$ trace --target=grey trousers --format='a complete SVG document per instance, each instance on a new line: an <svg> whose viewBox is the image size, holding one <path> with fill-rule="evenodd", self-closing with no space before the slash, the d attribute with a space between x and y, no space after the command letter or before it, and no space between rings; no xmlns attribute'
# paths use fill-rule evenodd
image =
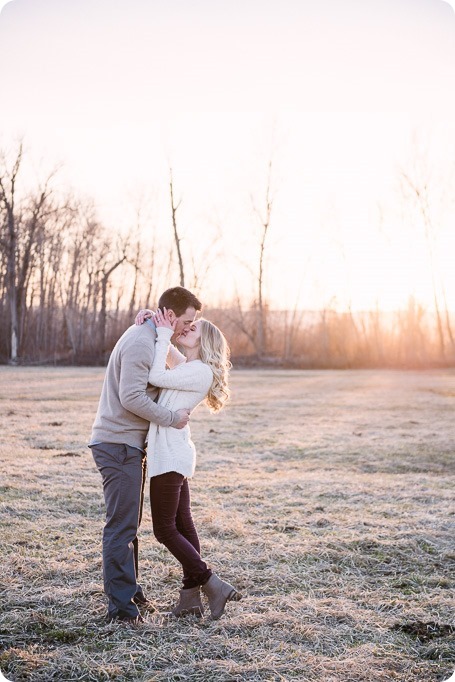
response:
<svg viewBox="0 0 455 682"><path fill-rule="evenodd" d="M106 521L103 532L103 567L104 589L109 601L108 606L108 618L121 618L138 616L139 611L134 601L134 596L142 594L142 587L137 583L138 569L138 544L137 531L141 521L144 495L146 459L145 454L138 449L124 444L101 443L90 446L97 467L102 477L106 511Z"/></svg>

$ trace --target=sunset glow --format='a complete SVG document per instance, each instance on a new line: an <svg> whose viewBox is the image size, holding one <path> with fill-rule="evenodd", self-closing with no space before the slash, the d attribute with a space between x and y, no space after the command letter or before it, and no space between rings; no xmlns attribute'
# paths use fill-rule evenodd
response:
<svg viewBox="0 0 455 682"><path fill-rule="evenodd" d="M217 240L217 257L202 283L208 300L215 303L239 292L247 299L255 298L254 272L258 250L258 221L252 207L264 205L267 165L272 158L273 214L266 252L265 291L272 307L287 308L394 309L406 306L411 296L431 309L434 293L425 226L402 185L403 173L411 175L417 150L423 148L431 180L434 249L433 274L449 301L455 302L453 167L455 155L455 13L443 0L370 0L360 3L339 0L317 5L313 2L250 2L246 7L218 6L202 1L190 8L181 2L158 3L138 0L128 3L11 0L0 14L0 71L3 85L0 146L6 148L23 135L36 176L62 162L59 183L94 199L100 218L114 231L131 227L141 201L152 207L143 227L145 242L153 224L165 244L172 244L167 189L169 164L182 202L179 214L184 255L198 262L210 241Z"/></svg>

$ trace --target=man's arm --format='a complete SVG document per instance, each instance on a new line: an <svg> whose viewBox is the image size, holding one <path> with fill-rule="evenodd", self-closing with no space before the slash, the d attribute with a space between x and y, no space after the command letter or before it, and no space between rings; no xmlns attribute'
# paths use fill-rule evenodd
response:
<svg viewBox="0 0 455 682"><path fill-rule="evenodd" d="M182 424L183 410L174 413L167 409L155 403L146 393L150 365L152 360L152 351L146 344L137 343L123 349L121 357L119 388L119 398L123 407L127 410L146 420L165 427L170 426L181 428L187 423L188 419Z"/></svg>

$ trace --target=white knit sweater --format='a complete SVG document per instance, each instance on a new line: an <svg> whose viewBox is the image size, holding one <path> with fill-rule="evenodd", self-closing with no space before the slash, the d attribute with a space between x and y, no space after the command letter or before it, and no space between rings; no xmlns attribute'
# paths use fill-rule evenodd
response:
<svg viewBox="0 0 455 682"><path fill-rule="evenodd" d="M158 404L166 407L173 412L182 408L194 409L206 397L212 383L213 375L211 368L200 360L188 361L170 342L173 331L164 327L158 327L154 359L149 375L149 383L161 388ZM189 426L179 429L161 426L151 423L148 435L147 460L148 476L151 477L173 471L190 478L194 473L196 461L196 451L192 441ZM166 370L166 359L170 368Z"/></svg>

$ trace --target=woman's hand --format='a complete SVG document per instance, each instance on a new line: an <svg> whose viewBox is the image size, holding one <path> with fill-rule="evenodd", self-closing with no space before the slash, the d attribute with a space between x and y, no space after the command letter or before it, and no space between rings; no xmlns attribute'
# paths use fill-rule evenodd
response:
<svg viewBox="0 0 455 682"><path fill-rule="evenodd" d="M169 318L169 314L166 308L164 306L162 311L158 308L154 316L154 322L157 328L160 327L164 327L175 331L175 328L177 320L175 318L172 323Z"/></svg>
<svg viewBox="0 0 455 682"><path fill-rule="evenodd" d="M146 321L144 320L149 319L154 316L154 312L152 310L146 309L141 309L136 316L135 320L135 324L137 325L141 325Z"/></svg>

